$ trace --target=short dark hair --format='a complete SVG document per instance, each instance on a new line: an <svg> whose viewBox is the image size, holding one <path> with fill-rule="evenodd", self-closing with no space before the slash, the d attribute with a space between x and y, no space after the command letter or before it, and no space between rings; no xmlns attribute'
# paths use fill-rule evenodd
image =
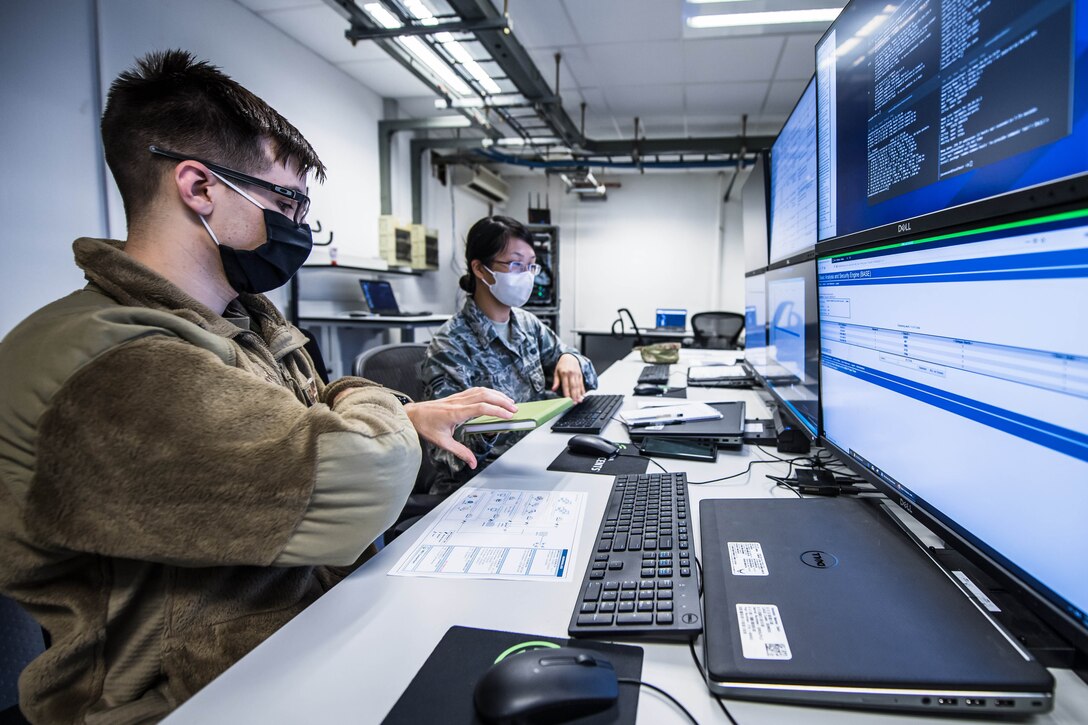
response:
<svg viewBox="0 0 1088 725"><path fill-rule="evenodd" d="M119 189L129 223L145 212L157 193L165 167L161 158L150 155L148 148L151 144L205 159L255 176L272 167L263 144L268 141L275 163L295 163L301 174L313 170L318 181L324 181L326 168L301 133L270 106L217 68L181 49L151 52L117 77L110 86L101 125L105 158Z"/></svg>
<svg viewBox="0 0 1088 725"><path fill-rule="evenodd" d="M466 241L466 250L465 254L467 273L460 278L459 285L466 293L473 294L476 286L476 278L472 273L471 264L473 260L480 260L489 266L503 250L510 239L520 239L530 244L532 243L531 233L523 224L507 216L495 215L480 219L470 228Z"/></svg>

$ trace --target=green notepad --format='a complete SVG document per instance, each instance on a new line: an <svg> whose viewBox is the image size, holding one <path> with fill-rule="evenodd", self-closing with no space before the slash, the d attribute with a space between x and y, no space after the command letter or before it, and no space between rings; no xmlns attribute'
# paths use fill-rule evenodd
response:
<svg viewBox="0 0 1088 725"><path fill-rule="evenodd" d="M505 419L495 416L479 416L470 420L463 424L462 430L467 433L480 433L522 430L531 430L543 424L572 406L574 402L569 398L560 398L529 402L517 403L518 411L512 419Z"/></svg>

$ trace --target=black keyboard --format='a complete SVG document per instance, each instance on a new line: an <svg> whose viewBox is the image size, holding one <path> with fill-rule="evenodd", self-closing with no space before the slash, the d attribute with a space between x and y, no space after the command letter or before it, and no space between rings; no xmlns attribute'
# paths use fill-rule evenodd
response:
<svg viewBox="0 0 1088 725"><path fill-rule="evenodd" d="M607 639L627 635L655 639L690 639L702 632L698 581L691 529L686 474L682 473L617 475L568 629L569 635Z"/></svg>
<svg viewBox="0 0 1088 725"><path fill-rule="evenodd" d="M651 364L645 366L640 373L638 380L638 384L659 384L664 385L668 383L669 377L669 364Z"/></svg>
<svg viewBox="0 0 1088 725"><path fill-rule="evenodd" d="M582 402L567 410L551 427L552 432L599 434L608 423L617 409L622 405L624 395L587 395Z"/></svg>

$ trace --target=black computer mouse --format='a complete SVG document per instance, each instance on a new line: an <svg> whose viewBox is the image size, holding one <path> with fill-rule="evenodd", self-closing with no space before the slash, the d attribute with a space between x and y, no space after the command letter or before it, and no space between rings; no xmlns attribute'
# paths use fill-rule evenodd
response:
<svg viewBox="0 0 1088 725"><path fill-rule="evenodd" d="M474 692L474 702L478 715L487 723L559 723L605 710L618 700L618 685L616 673L611 663L592 650L570 647L561 647L518 653L494 664L479 681Z"/></svg>
<svg viewBox="0 0 1088 725"><path fill-rule="evenodd" d="M568 441L567 449L570 453L579 455L611 457L619 451L619 446L600 436L584 434L573 435Z"/></svg>
<svg viewBox="0 0 1088 725"><path fill-rule="evenodd" d="M661 395L666 391L666 387L658 384L640 383L635 386L632 393L637 396L656 395Z"/></svg>

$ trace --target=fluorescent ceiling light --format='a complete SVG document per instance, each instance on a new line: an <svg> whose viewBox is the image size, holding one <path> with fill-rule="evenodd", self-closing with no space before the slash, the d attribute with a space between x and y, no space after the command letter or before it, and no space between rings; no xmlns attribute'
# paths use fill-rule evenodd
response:
<svg viewBox="0 0 1088 725"><path fill-rule="evenodd" d="M453 39L452 33L444 32L436 34L435 39L477 80L487 93L492 94L501 93L501 89L498 85L471 56L461 43ZM412 16L426 25L433 25L438 24L438 20L429 9L419 0L406 0L405 7Z"/></svg>
<svg viewBox="0 0 1088 725"><path fill-rule="evenodd" d="M841 8L825 8L821 9L793 10L742 13L729 13L691 16L687 20L688 27L697 29L748 26L802 23L823 23L832 21L841 13Z"/></svg>
<svg viewBox="0 0 1088 725"><path fill-rule="evenodd" d="M690 4L703 4L724 3L729 2L748 1L746 0L685 0Z"/></svg>
<svg viewBox="0 0 1088 725"><path fill-rule="evenodd" d="M452 91L463 96L471 95L472 91L464 81L453 70L449 65L435 54L418 36L407 36L396 40L448 85ZM385 28L390 29L402 27L401 21L379 3L369 3L364 6L364 10L380 25Z"/></svg>

